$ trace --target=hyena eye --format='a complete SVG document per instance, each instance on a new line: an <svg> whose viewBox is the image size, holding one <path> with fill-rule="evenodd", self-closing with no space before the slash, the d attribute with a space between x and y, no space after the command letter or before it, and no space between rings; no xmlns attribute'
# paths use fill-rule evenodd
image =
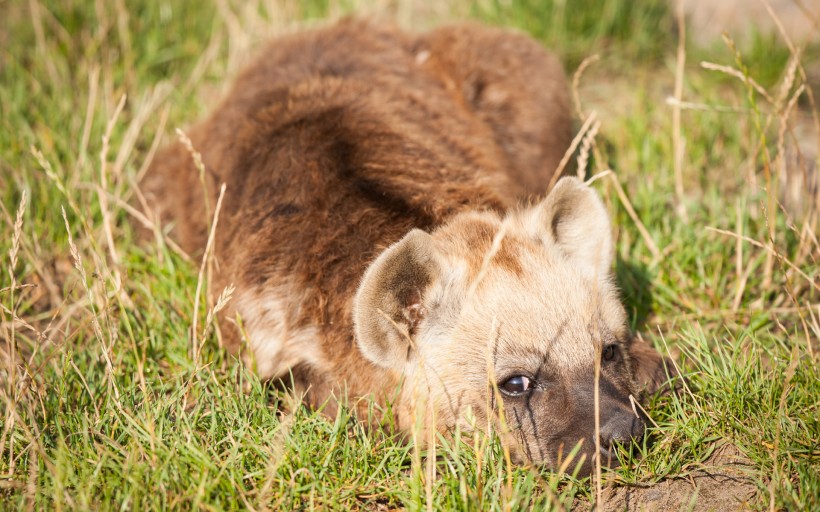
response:
<svg viewBox="0 0 820 512"><path fill-rule="evenodd" d="M614 344L610 344L605 346L602 353L602 357L603 361L608 362L615 360L617 353L618 347Z"/></svg>
<svg viewBox="0 0 820 512"><path fill-rule="evenodd" d="M525 376L513 376L502 383L499 387L500 390L506 394L512 396L518 396L526 393L531 390L532 383L531 379Z"/></svg>

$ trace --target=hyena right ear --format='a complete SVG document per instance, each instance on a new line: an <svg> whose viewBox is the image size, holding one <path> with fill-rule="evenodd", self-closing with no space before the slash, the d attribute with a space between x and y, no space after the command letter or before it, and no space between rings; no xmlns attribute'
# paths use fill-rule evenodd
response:
<svg viewBox="0 0 820 512"><path fill-rule="evenodd" d="M579 269L588 275L602 280L609 275L614 253L614 249L608 212L597 193L582 181L573 177L561 178L545 199L533 207L531 229L535 236L543 240L545 244L556 247Z"/></svg>
<svg viewBox="0 0 820 512"><path fill-rule="evenodd" d="M415 228L401 240L387 249L373 262L365 273L354 300L353 316L358 347L371 362L386 368L402 369L407 362L413 343L412 339L417 326L427 313L423 301L424 293L440 273L440 268L436 259L431 235Z"/></svg>

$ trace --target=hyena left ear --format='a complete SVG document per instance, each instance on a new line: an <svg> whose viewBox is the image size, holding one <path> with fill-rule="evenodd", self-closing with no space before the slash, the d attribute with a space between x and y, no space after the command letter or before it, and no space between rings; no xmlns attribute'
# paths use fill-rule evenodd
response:
<svg viewBox="0 0 820 512"><path fill-rule="evenodd" d="M440 273L432 237L424 231L414 229L401 240L384 251L371 265L365 273L355 298L353 316L358 347L371 362L386 368L402 369L406 363L413 344L412 339L416 326L427 315L422 299L425 292Z"/></svg>
<svg viewBox="0 0 820 512"><path fill-rule="evenodd" d="M555 246L574 264L586 274L595 278L602 279L609 275L613 256L613 243L608 213L598 194L581 180L573 177L566 177L559 180L547 197L533 208L533 231L548 245Z"/></svg>

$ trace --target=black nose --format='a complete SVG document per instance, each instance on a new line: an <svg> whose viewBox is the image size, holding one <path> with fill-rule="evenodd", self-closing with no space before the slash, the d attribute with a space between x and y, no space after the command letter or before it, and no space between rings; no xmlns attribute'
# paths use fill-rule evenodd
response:
<svg viewBox="0 0 820 512"><path fill-rule="evenodd" d="M615 444L629 445L634 439L637 443L642 439L644 432L644 422L633 414L624 413L620 413L606 420L600 431L601 441L601 448L604 450L612 450Z"/></svg>

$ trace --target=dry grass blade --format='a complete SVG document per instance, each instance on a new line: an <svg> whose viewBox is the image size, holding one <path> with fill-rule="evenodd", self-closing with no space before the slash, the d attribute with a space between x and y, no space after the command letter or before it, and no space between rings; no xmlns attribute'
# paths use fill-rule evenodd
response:
<svg viewBox="0 0 820 512"><path fill-rule="evenodd" d="M742 55L735 42L728 34L724 33L722 37L727 47L733 54L738 69L729 68L732 75L738 77L747 87L747 96L754 114L751 118L758 139L753 161L757 159L758 155L762 155L762 164L766 194L765 215L764 219L768 229L768 242L773 250L776 237L776 207L776 182L773 178L772 173L773 160L767 142L768 138L767 133L772 116L768 117L763 124L761 120L761 110L753 93L756 90L763 95L766 100L777 108L774 101L768 93L761 93L762 88L750 77L748 68L744 63ZM774 251L767 251L763 271L762 287L767 290L772 286L774 263Z"/></svg>
<svg viewBox="0 0 820 512"><path fill-rule="evenodd" d="M211 218L212 214L209 195L206 180L206 170L200 153L195 149L191 140L185 132L178 128L175 130L179 140L190 154L194 162L196 168L198 172L203 191L204 200L206 215Z"/></svg>
<svg viewBox="0 0 820 512"><path fill-rule="evenodd" d="M95 107L99 84L99 76L100 70L99 66L94 66L89 73L88 79L89 87L88 99L86 109L85 120L83 125L83 129L78 150L78 158L75 167L75 173L78 173L84 167L87 156L88 148L91 132Z"/></svg>
<svg viewBox="0 0 820 512"><path fill-rule="evenodd" d="M577 177L583 180L586 175L586 169L592 146L595 142L595 138L601 125L600 121L596 121L588 131L584 137L582 142L581 147L577 161Z"/></svg>
<svg viewBox="0 0 820 512"><path fill-rule="evenodd" d="M210 259L212 254L219 214L226 189L226 185L224 182L221 186L209 232L205 250L202 259L197 279L192 316L191 338L192 348L192 357L196 366L199 362L200 347L198 342L197 331L200 298L202 294L202 288L204 280L206 267Z"/></svg>
<svg viewBox="0 0 820 512"><path fill-rule="evenodd" d="M120 394L113 374L114 372L113 365L110 356L110 347L106 345L104 336L97 315L95 307L95 302L92 289L88 285L87 275L79 252L74 242L67 216L64 208L61 207L62 215L67 233L70 250L75 266L80 275L82 285L86 293L89 302L89 306L92 310L92 316L91 320L93 329L101 348L102 354L105 360L107 377L110 385L114 392L116 399L116 403L119 405Z"/></svg>
<svg viewBox="0 0 820 512"><path fill-rule="evenodd" d="M747 85L750 86L768 101L774 105L774 100L765 89L753 79L735 68L706 61L703 61L699 64L705 69L721 72L737 78Z"/></svg>
<svg viewBox="0 0 820 512"><path fill-rule="evenodd" d="M170 109L167 105L160 111L160 118L155 136L153 138L150 148L144 157L143 162L136 174L133 183L141 183L151 164L156 153L159 148L168 118ZM139 189L135 186L132 186L131 189Z"/></svg>
<svg viewBox="0 0 820 512"><path fill-rule="evenodd" d="M586 133L597 119L597 114L593 110L587 118L575 137L559 163L548 185L547 190L551 190L562 175L573 154L583 139Z"/></svg>
<svg viewBox="0 0 820 512"><path fill-rule="evenodd" d="M620 200L639 232L655 261L659 261L662 255L654 240L639 217L620 183L616 174L610 169L603 169L587 180L587 186L601 178L611 176L613 185ZM600 126L596 119L596 112L592 111L588 117L559 165L559 170L563 170L566 162L575 150L580 139L584 137L584 142L589 141L589 146L596 159L597 165L601 166L604 161L598 148L594 134L588 138L583 136L594 122L596 134ZM585 67L582 63L575 75L573 81L573 92L576 110L581 113L583 109L577 92L582 72ZM552 188L561 174L556 172L551 181L548 190ZM588 65L597 60L597 58L590 58L584 61ZM583 162L586 166L586 158Z"/></svg>
<svg viewBox="0 0 820 512"><path fill-rule="evenodd" d="M606 169L597 173L585 181L585 184L588 186L602 178L615 174L611 169Z"/></svg>
<svg viewBox="0 0 820 512"><path fill-rule="evenodd" d="M735 252L735 276L737 283L735 297L733 301L733 309L735 310L739 307L741 298L745 289L745 285L746 281L743 278L743 246L742 241L739 237L736 241ZM738 233L742 234L743 226L743 220L740 200L738 199L736 203L736 228Z"/></svg>
<svg viewBox="0 0 820 512"><path fill-rule="evenodd" d="M609 175L612 179L610 181L615 186L616 192L620 200L642 237L648 249L651 253L655 261L659 261L662 257L662 254L651 235L637 214L629 199L619 181L617 176L614 172Z"/></svg>
<svg viewBox="0 0 820 512"><path fill-rule="evenodd" d="M23 218L26 207L27 199L27 194L25 190L22 193L19 205L16 214L13 230L12 246L9 252L9 257L10 263L8 271L12 283L11 288L12 292L16 286L16 280L14 270L17 266L23 223Z"/></svg>
<svg viewBox="0 0 820 512"><path fill-rule="evenodd" d="M166 100L172 91L172 87L167 83L161 83L145 94L137 104L135 110L132 105L133 114L120 143L112 168L112 174L115 186L123 183L122 176L126 161L133 154L138 141L146 124L154 113ZM119 192L122 187L114 188Z"/></svg>
<svg viewBox="0 0 820 512"><path fill-rule="evenodd" d="M204 342L209 330L213 324L216 318L216 316L228 303L231 300L235 287L232 283L224 288L222 292L219 296L213 308L209 309L200 337L199 345L201 346Z"/></svg>
<svg viewBox="0 0 820 512"><path fill-rule="evenodd" d="M674 107L678 107L682 110L689 110L709 112L716 112L748 115L753 113L747 109L736 107L721 105L716 105L685 101L681 101L676 98L670 96L665 99L666 104Z"/></svg>
<svg viewBox="0 0 820 512"><path fill-rule="evenodd" d="M3 322L3 328L6 329L16 328L18 325L35 334L39 338L41 339L45 337L37 328L23 318L17 315L13 310L2 304L0 304L0 311L6 315L9 315L10 321ZM13 358L9 357L10 362L14 360Z"/></svg>
<svg viewBox="0 0 820 512"><path fill-rule="evenodd" d="M682 221L688 223L688 215L684 199L683 166L685 143L681 133L681 111L680 104L682 100L683 80L686 57L685 5L685 0L677 0L677 7L678 45L677 50L674 95L676 102L673 106L673 149L675 188L677 199L677 212Z"/></svg>
<svg viewBox="0 0 820 512"><path fill-rule="evenodd" d="M251 43L250 34L243 28L242 24L236 14L231 8L226 0L215 0L216 7L224 20L228 31L229 50L228 65L228 72L232 74L237 70L247 57L248 49Z"/></svg>
<svg viewBox="0 0 820 512"><path fill-rule="evenodd" d="M16 311L15 289L17 288L16 271L22 233L23 221L27 198L26 192L23 191L16 215L13 230L12 246L9 251L9 264L8 269L11 285L9 286L10 308L3 306L3 310L10 314L11 320L7 331L8 351L6 355L7 363L7 380L3 398L6 403L6 417L4 421L5 427L0 438L0 453L3 453L8 434L13 425L18 399L17 395L18 385L17 372L18 356L15 325ZM14 443L12 439L9 450L9 469L13 474L14 462Z"/></svg>
<svg viewBox="0 0 820 512"><path fill-rule="evenodd" d="M639 408L645 416L652 424L656 429L660 428L659 426L651 416L635 397L631 393L628 398L634 414L636 418L640 417L637 411Z"/></svg>
<svg viewBox="0 0 820 512"><path fill-rule="evenodd" d="M154 221L150 219L144 214L132 206L121 199L112 196L112 200L116 202L117 206L121 208L130 215L145 228L162 235L163 243L167 244L169 248L173 251L185 261L193 263L193 259L172 239L164 235ZM134 191L139 191L136 187ZM148 210L146 203L145 208Z"/></svg>
<svg viewBox="0 0 820 512"><path fill-rule="evenodd" d="M38 450L31 450L31 456L32 460L29 464L29 476L26 488L26 492L27 510L31 511L36 510L37 496L37 486L39 471L38 454Z"/></svg>
<svg viewBox="0 0 820 512"><path fill-rule="evenodd" d="M43 60L50 79L54 83L61 83L60 77L56 66L52 57L52 53L48 50L42 16L43 7L38 0L29 0L29 6L31 19L35 34L38 53Z"/></svg>
<svg viewBox="0 0 820 512"><path fill-rule="evenodd" d="M791 53L796 54L797 50L782 22L779 17L775 12L768 0L760 0L766 9L768 14L774 23Z"/></svg>
<svg viewBox="0 0 820 512"><path fill-rule="evenodd" d="M13 290L19 290L33 288L35 288L39 285L33 284L20 284L20 285L4 287L5 288L0 288L0 293L4 293L9 292Z"/></svg>
<svg viewBox="0 0 820 512"><path fill-rule="evenodd" d="M782 82L775 100L775 105L779 107L785 102L796 81L797 71L801 61L801 52L797 50L790 55L786 69L785 76ZM788 112L781 113L788 118ZM803 87L806 85L802 84L800 85ZM780 107L778 110L782 110Z"/></svg>
<svg viewBox="0 0 820 512"><path fill-rule="evenodd" d="M783 421L777 422L774 444L772 449L773 469L773 473L770 485L770 494L769 511L774 512L776 509L774 486L778 479L778 474L782 471L781 466L783 463L782 458L778 452L780 447ZM785 380L779 401L778 410L780 416L785 418L786 400L791 389L790 384L794 376L800 362L800 358L798 352L798 346L795 344L792 348L791 360L786 372Z"/></svg>
<svg viewBox="0 0 820 512"><path fill-rule="evenodd" d="M787 258L779 253L775 248L746 236L735 233L730 231L707 226L706 230L712 231L724 235L739 238L748 243L765 250L791 268L808 282L813 287L820 292L820 284L819 284L796 265Z"/></svg>
<svg viewBox="0 0 820 512"><path fill-rule="evenodd" d="M587 117L582 108L579 91L580 81L583 74L590 65L600 60L599 54L593 54L593 55L586 57L581 63L573 75L571 91L572 92L574 107L579 118L585 118Z"/></svg>
<svg viewBox="0 0 820 512"><path fill-rule="evenodd" d="M111 134L118 118L125 105L126 99L126 95L122 94L114 113L107 126L102 139L102 148L100 152L100 185L98 189L98 199L103 219L103 225L110 258L112 263L115 267L119 265L119 257L115 249L111 215L108 204L108 200L104 192L109 190L108 183L108 152ZM119 278L116 283L120 283Z"/></svg>

